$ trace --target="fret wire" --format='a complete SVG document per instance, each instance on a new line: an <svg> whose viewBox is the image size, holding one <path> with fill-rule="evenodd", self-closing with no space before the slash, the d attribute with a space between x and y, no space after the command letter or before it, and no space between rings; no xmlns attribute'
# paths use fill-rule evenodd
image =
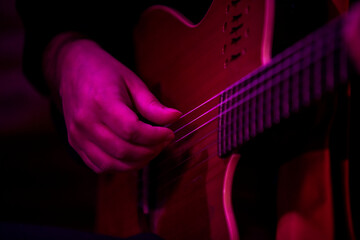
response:
<svg viewBox="0 0 360 240"><path fill-rule="evenodd" d="M263 94L259 94L258 87L257 89L258 101L258 107L257 105L258 115L259 116L258 118L257 127L259 131L262 131L264 128L264 120L265 122L264 113L263 115L266 102L264 100L264 96ZM260 82L266 81L264 80L267 79L270 72L271 71L267 71L266 73L262 75L262 80L261 78Z"/></svg>
<svg viewBox="0 0 360 240"><path fill-rule="evenodd" d="M272 90L269 91L272 91L272 101L271 101L273 105L270 106L274 109L273 110L272 121L276 123L280 121L280 83L279 85L275 84L277 85L273 85ZM278 82L281 83L282 81L282 76L281 72L275 76L274 81L274 82ZM281 66L280 64L276 67L281 68Z"/></svg>
<svg viewBox="0 0 360 240"><path fill-rule="evenodd" d="M269 90L265 92L265 112L267 111L271 112L271 103L272 99L271 92L272 94L271 90ZM268 128L271 126L271 115L265 115L265 127ZM272 80L273 74L270 74L271 77L270 77L265 86L266 86L267 89L271 89L272 83L273 85ZM272 73L273 71L273 69L269 69L271 70L268 72ZM260 92L259 90L258 88L258 92Z"/></svg>
<svg viewBox="0 0 360 240"><path fill-rule="evenodd" d="M178 163L167 172L167 174L176 168L181 167L179 166L183 164L187 161L192 157L190 156ZM196 141L197 142L191 145L197 144L216 131L218 131L215 129L211 131L207 134L207 135ZM192 154L192 156L197 155L206 149L207 147L204 148ZM191 168L196 166L202 163L202 161L195 163ZM183 153L187 151L188 149L187 150L183 150L179 155L179 153L176 155L181 156L181 153ZM161 177L165 174L160 174L158 177L158 179L163 178ZM211 142L210 145L213 145L215 142L214 140L213 144ZM172 158L176 158L176 156L172 156ZM229 122L228 124L230 124Z"/></svg>
<svg viewBox="0 0 360 240"><path fill-rule="evenodd" d="M247 88L245 89L246 91L249 87L248 85ZM235 83L238 85L240 83ZM301 57L304 58L304 56ZM300 58L299 60L301 60ZM242 82L244 82L243 80ZM310 54L311 54L311 53L310 52ZM250 85L250 87L251 87L251 86ZM241 93L240 92L240 94L241 94Z"/></svg>
<svg viewBox="0 0 360 240"><path fill-rule="evenodd" d="M292 87L293 90L291 95L292 101L291 107L292 111L296 111L299 109L300 103L299 104L300 98L300 75L301 65L301 61L296 62L293 58L293 63L294 63L293 67L292 76L293 76ZM296 54L300 55L302 53L300 52ZM294 55L294 58L296 58L296 55ZM297 58L300 59L300 58L301 57Z"/></svg>
<svg viewBox="0 0 360 240"><path fill-rule="evenodd" d="M190 147L197 144L208 137L218 129L213 129L215 130L212 130L203 137L197 140L195 140L197 141L190 146ZM176 165L170 169L169 170L169 171L173 170L173 169L178 167L183 164L192 157L189 157L184 160L180 162ZM181 152L174 156L172 156L172 158L176 158L180 156L185 152L189 149L187 149L182 151ZM196 155L204 150L205 149L202 149L192 154L192 156ZM263 112L266 114L269 112ZM199 164L197 163L193 164L195 165ZM160 178L163 175L159 175ZM264 95L259 95L262 96ZM230 124L232 123L227 123ZM270 111L269 113L271 113ZM260 130L259 132L261 132Z"/></svg>
<svg viewBox="0 0 360 240"><path fill-rule="evenodd" d="M284 80L283 82L281 92L282 90L283 99L281 102L281 116L286 117L288 117L290 114L290 109L289 104L290 106L290 100L289 95L293 94L292 93L292 89L290 87L290 83L292 82L291 73L291 69L292 67L285 69L283 75ZM292 65L292 61L291 63L292 58L288 58L286 61L286 64L289 64L291 67ZM289 79L289 81L286 81L286 79Z"/></svg>
<svg viewBox="0 0 360 240"><path fill-rule="evenodd" d="M314 59L311 61L309 61L304 64L303 63L303 67L298 67L298 69L294 69L290 75L291 76L297 76L298 72L300 72L305 68L309 68L309 66L314 64ZM264 92L260 90L255 93L257 94L247 95L247 98L244 98L243 101L231 108L233 108L237 106L242 106L244 101L249 101L250 99L259 95L259 93ZM279 78L281 79L276 79L274 80L272 85L271 84L269 84L265 85L265 89L270 89L271 87L275 82L275 84L279 84L279 83L289 79L290 78L284 79L283 79ZM269 115L270 114L272 114L271 110L272 109L268 107L270 110L271 111L267 110L266 113L268 112L270 113L265 115L265 118L270 119L269 121L271 121L268 123L271 127L272 123L271 118L269 118ZM267 91L264 93L269 95L266 96L272 96L268 93L271 93L271 91ZM267 100L266 102L270 102L273 100L269 99L271 100ZM248 108L245 112L249 112ZM242 125L246 125L248 124L244 124ZM269 81L268 81L268 82L272 83ZM251 98L249 98L250 95ZM271 73L270 75L272 75ZM263 84L262 86L264 86ZM229 110L231 110L230 108ZM273 96L272 97L273 99Z"/></svg>
<svg viewBox="0 0 360 240"><path fill-rule="evenodd" d="M264 65L258 68L258 69L244 77L243 79L236 82L228 87L228 88L212 97L188 112L182 115L181 118L185 117L196 110L205 105L209 102L213 100L227 90L237 85L241 82L245 81L250 77L265 71L269 68L273 67L277 62L281 61L284 56L295 57L292 55L297 55L297 52L301 50L301 48L304 48L306 44L307 44L311 43L310 39L310 35L296 43L291 47L286 50L282 53L274 57L271 62L272 65ZM324 32L327 28L327 32L331 34L336 36L336 31L333 31L333 26L337 24L337 28L341 29L342 19L338 19L340 20L333 21L326 26L325 30L320 29L316 33L315 31L315 35L319 35L319 33ZM331 39L331 36L321 36L326 39ZM345 77L346 75L346 70L345 70L341 73L345 73ZM169 127L173 124L170 124L166 126Z"/></svg>
<svg viewBox="0 0 360 240"><path fill-rule="evenodd" d="M222 103L220 107L221 115L219 115L223 117L220 118L221 127L220 125L221 129L220 134L221 134L221 138L218 139L219 143L219 146L221 146L220 150L222 153L225 149L225 143L224 141L220 141L220 139L224 139L225 138L225 134L223 126L224 126L225 122L224 116L223 116L223 112L225 112L225 105L223 104ZM222 99L226 98L225 97L222 93L221 98Z"/></svg>
<svg viewBox="0 0 360 240"><path fill-rule="evenodd" d="M334 23L330 23L326 28L317 30L317 31L307 36L303 39L296 43L291 47L285 50L281 53L275 56L268 65L265 65L259 68L245 77L249 78L259 74L267 68L272 67L282 61L286 58L290 57L296 53L297 52L312 44L314 40L324 38L329 39L336 37L339 32L333 31L329 31L334 29L333 28ZM234 83L234 84L228 87L225 91L230 88L237 83ZM341 19L336 22L338 25Z"/></svg>
<svg viewBox="0 0 360 240"><path fill-rule="evenodd" d="M256 109L257 109L257 113L256 130L258 132L262 132L264 128L264 96L262 94L258 94L258 99Z"/></svg>
<svg viewBox="0 0 360 240"><path fill-rule="evenodd" d="M258 96L258 92L254 94L252 94L256 96L257 94ZM233 109L228 109L228 111L231 111ZM260 96L263 96L261 93ZM271 111L268 113L271 114ZM265 112L266 115L268 112ZM229 121L228 124L231 124ZM231 107L233 108L236 106ZM213 131L215 131L214 129ZM201 140L203 140L202 138Z"/></svg>
<svg viewBox="0 0 360 240"><path fill-rule="evenodd" d="M226 128L227 124L226 122L227 116L226 111L227 113L227 104L226 104L229 100L227 97L227 91L223 93L222 96L225 103L222 103L221 112L220 125L221 123L221 137L222 135L221 141L219 138L217 141L221 142L221 147L222 145L221 152L221 153L225 153L227 152L226 145L226 141L223 140L226 139ZM220 153L220 151L218 148L218 152Z"/></svg>
<svg viewBox="0 0 360 240"><path fill-rule="evenodd" d="M312 33L308 35L304 38L296 43L292 46L276 56L272 59L271 63L275 63L282 61L283 59L295 54L295 52L296 52L304 48L315 40L320 39L332 39L336 37L341 37L340 31L343 20L340 18L341 19L336 19L327 24L325 27L319 29Z"/></svg>
<svg viewBox="0 0 360 240"><path fill-rule="evenodd" d="M239 124L238 113L238 109L236 109L234 115L235 120L234 125L234 130L232 132L231 137L232 135L232 140L231 147L234 148L235 148L238 143L238 138ZM233 101L234 105L236 104L237 100L237 98L233 98ZM238 89L238 88L236 85L234 88L235 95Z"/></svg>
<svg viewBox="0 0 360 240"><path fill-rule="evenodd" d="M239 138L239 142L242 143L244 142L244 133L243 129L244 131L243 116L243 105L242 105L238 107L239 111L239 132L238 130ZM237 100L239 100L236 102L240 102L242 99L240 95L239 95ZM240 84L239 88L241 86Z"/></svg>
<svg viewBox="0 0 360 240"><path fill-rule="evenodd" d="M250 136L253 137L256 135L256 124L255 126L256 120L256 100L258 95L257 92L257 87L254 87L252 92L254 92L255 97L251 100L250 101L250 107L251 111L250 116ZM256 77L254 81L255 83L256 86L259 78L257 77Z"/></svg>
<svg viewBox="0 0 360 240"><path fill-rule="evenodd" d="M225 138L227 143L231 143L231 129L232 123L231 125L232 119L232 115L233 111L229 111L226 115L226 121L225 121L227 125L225 129L225 134L226 134ZM227 101L227 105L226 109L230 109L232 106L232 100ZM231 150L231 144L226 144L225 148L227 152ZM231 92L227 91L226 99L229 99L229 96L231 96ZM230 91L233 90L232 88Z"/></svg>
<svg viewBox="0 0 360 240"><path fill-rule="evenodd" d="M245 141L249 140L250 136L249 131L249 113L248 115L249 109L249 101L247 101L243 103L244 107L243 112L243 134L244 141ZM248 96L250 96L250 90L246 91L245 97ZM249 100L251 100L250 98Z"/></svg>
<svg viewBox="0 0 360 240"><path fill-rule="evenodd" d="M299 63L298 63L293 66L295 66L293 70L290 75L291 76L298 76L297 73L301 71L301 67ZM251 95L250 94L248 99L243 99L243 101L248 101L253 97L259 96L263 97L263 94L258 94L265 91L266 91L266 89L262 91L258 91L258 88L257 91ZM268 110L270 111L263 111L263 114L258 114L261 115L270 115L271 113L271 109ZM239 108L240 107L232 106L231 109L227 109L227 113L229 111L233 111L234 107L237 111ZM264 75L260 76L267 79L269 78L265 76L268 75L270 71L268 71ZM278 84L284 81L286 82L286 79L290 79L284 77L284 79L279 79L282 80L278 82ZM261 132L265 129L259 128L257 132ZM234 124L231 122L227 122L227 124ZM200 139L200 141L204 139L206 137L204 137ZM217 130L213 130L212 132L216 131ZM246 112L244 113L250 113L248 112L250 111ZM257 101L260 102L261 102L261 100ZM257 109L261 109L263 108L259 108ZM242 106L244 105L239 105ZM239 97L238 95L237 97ZM269 102L271 102L270 100ZM255 124L254 122L253 124ZM235 147L237 147L236 145ZM234 146L233 147L234 149Z"/></svg>
<svg viewBox="0 0 360 240"><path fill-rule="evenodd" d="M300 61L306 58L307 57L312 57L310 56L314 53L310 50L312 49L311 44L310 46L306 46L306 54L300 54L298 55L298 52L293 55L297 56L300 56L300 59L296 59L294 62ZM278 69L276 70L278 71L273 71L273 75L277 74L282 71L287 70L285 69L291 66L288 64L286 65L282 68L277 68L275 67L279 64L275 64L267 66L267 69L274 68ZM244 82L249 81L249 76L247 77L243 77L247 79L245 79L236 83L236 84L232 85L232 87L227 88L224 92L229 90L237 84L244 83ZM252 73L250 77L253 77L254 73L253 75ZM287 59L283 59L284 62ZM267 70L265 69L261 70L263 71ZM311 62L309 58L308 60L310 62ZM331 51L334 49L330 49ZM251 87L255 87L257 86L253 86ZM310 65L309 63L308 65ZM329 53L329 50L328 51ZM261 85L261 82L260 83ZM248 88L247 89L248 91Z"/></svg>
<svg viewBox="0 0 360 240"><path fill-rule="evenodd" d="M299 72L303 72L301 71L309 67L310 65L314 63L310 61L308 61L302 65L302 68L300 68ZM242 92L237 94L236 96L231 96L231 98L230 99L237 96L241 95L246 89L246 92L249 88L249 86L246 87L248 88L242 88ZM266 85L267 89L271 89L272 85L270 81L267 81ZM189 133L179 139L178 141L188 136L191 133ZM223 115L230 110L228 108L226 111L221 114ZM272 70L274 69L269 69L270 72L274 71ZM212 119L208 121L210 122L214 120L215 119ZM196 129L198 129L204 125L203 123L201 126ZM271 74L269 75L273 77L274 74ZM243 103L245 101L242 101L239 103ZM239 104L237 104L234 106L239 106ZM278 82L276 82L274 83L278 84ZM230 108L233 109L234 107ZM262 86L261 86L259 87L264 87ZM259 91L260 93L262 92L260 91ZM269 99L270 101L272 100L270 99ZM219 116L215 117L216 118ZM271 126L271 121L270 124ZM268 92L270 92L269 90ZM242 100L244 100L243 98ZM221 105L220 103L219 105ZM271 77L270 78L271 80Z"/></svg>
<svg viewBox="0 0 360 240"><path fill-rule="evenodd" d="M207 160L208 159L204 159L204 160L197 162L193 165L190 168L190 169L196 167L197 167L202 164L206 162ZM205 150L210 147L207 147L209 146L205 147L199 151L198 151L191 156L193 156L200 153L201 152ZM180 163L182 164L189 160L190 159L192 158L190 157L187 158L183 161ZM162 178L161 176L163 175L161 175L156 179L158 180ZM209 144L212 145L216 142L215 141L212 143ZM258 94L254 93L256 94L252 94L256 96ZM261 93L259 96L263 96ZM231 124L229 121L228 124ZM227 109L230 110L231 112L231 109ZM213 132L216 130L211 131ZM234 108L234 107L235 106L231 107ZM265 114L267 114L266 111ZM213 158L215 156L214 154ZM271 113L270 111L269 113ZM201 140L203 140L202 138Z"/></svg>
<svg viewBox="0 0 360 240"><path fill-rule="evenodd" d="M347 67L346 62L340 61L340 81L342 81L346 79L347 73ZM346 58L344 59L345 61L347 56L346 56L344 51L340 51L340 57L341 59ZM295 74L294 77L293 86L296 86L296 81L295 79L299 79L295 76L299 76ZM296 63L294 66L294 72L296 72L296 64L299 64L300 66L300 63ZM254 95L264 96L263 95L258 93ZM330 87L329 90L330 90L334 89ZM334 55L329 55L332 56ZM300 72L299 70L298 72ZM238 95L237 97L239 97ZM328 86L328 83L327 84ZM220 107L221 109L221 106Z"/></svg>
<svg viewBox="0 0 360 240"><path fill-rule="evenodd" d="M306 106L310 104L310 81L311 75L310 71L311 55L311 45L310 45L306 47L304 51L306 54L310 54L308 58L304 58L304 65L305 67L302 73L301 88L301 103Z"/></svg>
<svg viewBox="0 0 360 240"><path fill-rule="evenodd" d="M310 51L311 49L309 46L306 51L306 54L300 54L302 53L298 54L301 55L300 59L296 59L294 63L293 63L294 65L298 63L297 62L304 60L307 57L311 56L312 52ZM271 71L274 73L270 76L273 77L277 74L281 72L286 70L286 68L276 68L277 67L278 65L274 66L271 67L275 67L276 69L276 71ZM250 85L252 86L247 86L243 88L243 89L247 91L252 87L256 87L256 85ZM306 66L310 66L313 62L309 59L307 59L307 61ZM332 51L335 49L332 49L327 52ZM259 82L259 84L262 84L264 82ZM230 89L226 90L229 91ZM285 58L284 62L286 60ZM267 80L266 78L265 81ZM226 92L225 90L224 92Z"/></svg>

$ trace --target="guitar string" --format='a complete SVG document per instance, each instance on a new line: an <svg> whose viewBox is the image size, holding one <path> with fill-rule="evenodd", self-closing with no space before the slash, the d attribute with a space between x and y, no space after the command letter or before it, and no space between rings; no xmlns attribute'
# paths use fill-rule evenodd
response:
<svg viewBox="0 0 360 240"><path fill-rule="evenodd" d="M212 134L217 133L217 129L215 128L208 133L204 136L194 142L188 143L187 142L185 146L181 147L182 151L176 151L176 155L172 155L170 156L172 157L163 159L164 160L160 163L163 167L163 163L173 159L177 159L187 152L192 148L187 146L189 145L193 145L192 146L199 144L201 141L206 139L212 135ZM189 156L176 163L176 165L172 166L170 167L172 168L168 168L166 173L170 173L177 168L178 168L196 155L200 154L206 150L211 146L217 143L217 140L216 140L209 143L204 147L197 151L193 153ZM161 174L157 177L161 178L160 177L165 174ZM177 144L173 144L173 146L175 145ZM159 167L159 165L156 166Z"/></svg>
<svg viewBox="0 0 360 240"><path fill-rule="evenodd" d="M251 100L251 96L249 94L247 99L241 99L244 101L237 104L225 111L222 115L223 115L231 111L239 106L244 103L249 103L248 99L249 99ZM272 113L271 108L267 108L263 113L265 118L266 115L267 117L267 114ZM205 138L208 136L205 136L201 138L196 142L195 143L191 143L191 145L196 145ZM181 153L177 152L177 155L181 155L180 156L190 149L191 148L185 148L186 149L180 152ZM252 120L251 121L249 116L248 122L248 126L250 126L255 123L255 124L257 123ZM187 161L192 157L190 156L189 158L185 159L177 165L182 165L182 164ZM275 99L279 100L284 95L280 91L279 94L277 98ZM249 112L251 111L249 105L248 108L245 112L242 113L245 115ZM222 127L226 127L234 123L228 122ZM281 83L284 79L278 79L277 84ZM209 134L209 135L214 132L218 130L217 128L212 130ZM218 141L216 140L212 142L210 142L210 144L214 144ZM270 98L274 99L274 95L272 93ZM212 119L212 121L219 117L220 115ZM169 170L175 169L178 166L176 166ZM163 161L165 162L171 158L167 158L167 159ZM250 139L251 138L250 133L249 134L248 138ZM201 149L200 152L201 152L207 149ZM177 146L180 139L176 142ZM265 88L262 90L264 91L267 89ZM280 118L285 118L282 116L280 116ZM272 118L271 121L275 121ZM196 131L192 131L193 134ZM171 156L172 159L175 156ZM196 152L197 153L193 153L193 155L198 153Z"/></svg>
<svg viewBox="0 0 360 240"><path fill-rule="evenodd" d="M211 135L217 132L219 130L216 128L212 130L207 134L201 138L194 142L189 143L185 142L185 147L177 147L177 148L182 150L180 151L176 151L176 156L172 155L168 157L163 159L161 163L157 165L157 168L154 170L159 169L160 169L159 165L160 166L164 165L162 163L170 161L179 157L191 149L191 147L187 148L186 149L187 145L191 145L192 146L196 145L203 140L204 140ZM169 170L168 168L166 174L172 174L172 172L175 172L177 168L196 156L197 155L203 152L211 147L215 144L217 144L217 139L215 140L210 142L203 148L197 151L190 156L186 158L185 158L176 165L171 167ZM188 170L199 165L196 163L186 170ZM264 111L264 114L271 113L271 109L266 110L268 111ZM172 147L176 147L174 145L181 145L181 143L176 143L176 142L172 144ZM249 125L252 125L250 124L255 122L250 120L249 120ZM226 126L233 124L231 123L226 123ZM160 179L160 176L165 175L163 174L158 176L158 179ZM280 97L283 95L281 94L278 96ZM246 110L249 112L250 110L251 109ZM251 138L250 136L249 139Z"/></svg>
<svg viewBox="0 0 360 240"><path fill-rule="evenodd" d="M261 94L270 89L278 87L281 87L280 84L287 80L292 78L294 75L303 70L310 69L310 66L319 62L316 60L310 61L305 65L301 65L303 66L296 72L292 72L288 78L283 78L279 75L274 75L271 79L272 81L264 86L265 85L260 86L258 85L265 83L265 81L259 83L259 81L255 80L253 86L259 87L253 92L248 94L242 99L225 111L212 118L206 122L202 124L193 130L187 133L176 140L176 142L179 142L208 124L232 110L238 107L255 99ZM223 102L218 104L205 113L188 123L184 125L181 129L188 125L192 123L196 120L212 111L220 106L224 106L225 103L228 103L243 94L247 90L242 90L228 99ZM250 89L252 87L250 83Z"/></svg>
<svg viewBox="0 0 360 240"><path fill-rule="evenodd" d="M258 69L250 73L238 81L234 83L225 89L207 100L193 109L182 115L180 118L181 119L193 112L220 95L224 92L258 74L262 71L267 71L266 67L274 67L278 63L284 61L284 59L289 58L297 53L301 50L307 47L312 45L314 41L318 41L320 39L326 39L324 43L327 44L331 44L330 41L337 40L340 36L337 31L329 31L337 27L341 22L342 18L330 22L327 27L320 29L294 44L293 46L285 50L281 53L274 57L270 63L259 67ZM171 127L174 123L166 125L166 127ZM315 35L324 35L320 37ZM325 36L329 34L331 36Z"/></svg>
<svg viewBox="0 0 360 240"><path fill-rule="evenodd" d="M181 140L198 130L216 119L222 115L223 115L231 111L241 105L245 103L249 103L253 98L259 91L254 93L251 95L247 95L246 97L248 98L243 99L237 104L233 106L224 112L222 114L215 117L209 121L200 126L186 135L177 140L177 142L181 141ZM294 73L300 72L302 70L307 68L312 64L316 62L316 59L313 60L306 65L303 65L301 69L300 67L297 72L293 72L293 74L288 76L290 77L289 78L293 77ZM273 86L268 86L268 88L267 88L263 88L261 92L263 92L267 90L267 89L271 87L279 87L278 85L285 80L287 80L288 79L284 79L278 78L278 81L274 82L277 83ZM241 94L238 94L238 95L231 97L227 102L234 99L236 97ZM249 125L250 125L254 122L250 120ZM278 96L282 96L284 94L280 93L279 94L281 94ZM265 116L269 111L269 109L267 113L265 110ZM273 94L271 94L272 99L273 98ZM250 112L250 109L248 109L248 112ZM227 125L231 124L230 122L229 124L225 124Z"/></svg>
<svg viewBox="0 0 360 240"><path fill-rule="evenodd" d="M221 94L226 91L227 90L223 91L218 94L217 94L202 104L198 106L192 110L183 115L181 118L183 118L193 112L197 109L206 104L212 100L217 97ZM194 164L192 167L192 168L197 166L208 160L208 159L216 156L218 154L212 154L214 155L210 156L202 161L199 162ZM196 154L205 150L209 148L209 146L201 150L189 157L190 158L191 158ZM225 102L223 102L223 104L230 101L232 101L234 97L230 98L232 99L229 99ZM213 141L211 144L212 147L212 145L217 143L217 141ZM235 86L240 83L238 82L236 82L236 83L232 85L236 85ZM205 114L202 114L202 115L196 118L197 119L198 119ZM335 48L331 51L335 51L337 49ZM177 178L181 177L181 174L180 174ZM289 78L294 77L290 75ZM216 131L218 129L216 129L212 131ZM217 173L217 175L212 178L214 178L218 175ZM280 92L280 96L282 95ZM181 129L183 128L185 127L181 127ZM302 70L305 69L304 67ZM236 95L239 96L240 94ZM234 107L230 108L233 109ZM205 112L208 113L209 111ZM224 112L222 115L225 114ZM311 62L316 62L314 61L313 61ZM281 83L281 81L278 82ZM271 97L273 97L272 94ZM226 111L227 112L231 110ZM204 138L200 139L203 140L203 139ZM310 63L309 66L311 65ZM237 106L239 105L238 103ZM249 108L248 110L250 111ZM227 125L229 124L228 122ZM209 179L208 182L210 181ZM165 187L164 185L163 188ZM192 122L194 122L193 120ZM174 181L173 179L172 181Z"/></svg>
<svg viewBox="0 0 360 240"><path fill-rule="evenodd" d="M248 102L248 100L252 100L252 97L254 97L254 94L250 95L248 95L246 99L243 99L243 101L229 109L222 114L223 115L235 108L241 104ZM197 107L191 111L184 115L186 115L190 113L209 102L219 95L220 94L217 94ZM309 55L313 54L314 51L312 47L311 50L307 55L301 55L301 58L297 59L296 63L305 60L303 59ZM285 67L278 69L278 72L272 72L272 74L271 78L274 78L278 73L283 71L288 68L285 64ZM243 88L243 91L233 96L226 101L221 103L222 104L226 103L233 100L235 98L242 94L245 90ZM300 71L307 68L308 67L316 61L316 59L312 60L314 61L310 61L307 65L302 66L298 71ZM254 85L254 81L251 85L250 83L250 87L258 85L264 83L265 81L260 82L256 81ZM275 87L278 85L273 85L275 86L267 86L269 87L262 90L263 91L267 90L270 87ZM274 83L278 84L284 80L280 79ZM298 49L298 51L302 50L302 48L308 47L306 46L302 46L302 47ZM276 68L275 67L277 66L275 64L270 67ZM294 55L298 52L296 51L291 54ZM330 51L334 51L336 49L330 49ZM237 85L240 83L238 82L233 85ZM249 79L245 77L244 81ZM179 141L185 137L181 137L183 138L177 140ZM202 114L200 117L205 115L206 114ZM216 110L216 107L212 108ZM195 118L199 120L199 117ZM210 109L207 113L211 111ZM211 119L208 123L212 121ZM178 130L180 129L176 130L174 131L180 131ZM219 106L220 104L216 105ZM249 88L249 86L246 87ZM183 128L182 126L181 129Z"/></svg>
<svg viewBox="0 0 360 240"><path fill-rule="evenodd" d="M259 81L259 79L255 79L252 83L243 88L234 95L233 95L229 98L228 98L223 102L219 103L204 113L187 123L180 127L174 131L175 133L181 130L192 123L211 112L211 111L215 110L220 106L222 106L238 97L242 94L248 92L249 92L254 89L255 89L256 92L256 87L276 77L283 72L290 69L292 67L285 67L281 69L278 69L278 72L272 72L272 74L270 78L261 77ZM317 62L317 59L314 60L309 62L308 61L307 65L311 65ZM298 60L297 62L293 63L293 65L294 65L304 60L305 57ZM308 66L303 67L297 70L297 72L306 69ZM292 77L294 74L294 72L291 72L291 75L288 77ZM336 49L331 50L335 52ZM314 52L312 52L308 54L310 55ZM267 70L270 71L272 70Z"/></svg>
<svg viewBox="0 0 360 240"><path fill-rule="evenodd" d="M176 168L172 168L173 171L167 171L164 173L160 175L156 176L156 179L153 178L149 180L148 184L152 184L156 182L165 178L167 177L165 176L171 176L171 180L165 182L170 182L177 179L182 176L183 176L183 173L178 174L174 174ZM188 161L196 156L200 155L201 153L212 147L212 146L217 144L217 141L212 141L206 146L200 150L194 153L190 156L186 158L186 160L181 162L181 164L179 164L179 166L183 164L188 162ZM195 168L208 161L208 159L213 158L217 156L217 153L213 153L200 161L194 162L191 167L190 167L186 169L187 171ZM143 181L140 179L138 179L138 181ZM178 166L177 169L179 169ZM157 170L156 168L155 171Z"/></svg>
<svg viewBox="0 0 360 240"><path fill-rule="evenodd" d="M315 62L316 62L316 59L315 59L307 65L309 65L309 66ZM234 106L234 107L230 109L224 113L225 115L225 113L230 111L236 107L238 106ZM253 121L249 121L248 119L249 123L247 124L251 125L255 122ZM308 67L306 64L304 68L303 66L303 68L298 70L299 71ZM249 101L250 100L252 99L251 96L248 96ZM294 74L293 74L289 76L289 78L293 77ZM283 81L283 79L279 79L279 82ZM244 103L250 102L248 101L244 101ZM279 92L280 96L282 95L281 91L280 93ZM246 110L249 112L250 112L250 109ZM265 112L265 116L267 114L266 110ZM179 165L180 165L183 163L181 162ZM247 107L250 108L250 107L251 106ZM217 129L213 130L216 131L216 130ZM228 125L230 124L225 124ZM195 144L197 143L192 143ZM186 149L185 151L187 151ZM181 152L180 154L182 154ZM272 97L273 99L273 96ZM268 111L269 113L269 110ZM175 167L176 169L176 166Z"/></svg>
<svg viewBox="0 0 360 240"><path fill-rule="evenodd" d="M179 167L195 157L201 153L212 147L214 145L218 143L218 142L217 138L216 140L210 141L206 146L192 154L189 157L185 158L174 166L170 167L172 168L167 169L166 173L164 174L161 174L157 176L157 180L161 180L162 179L165 174L170 175L174 176L173 172L174 173ZM176 156L172 155L162 160L162 162L155 167L157 168L153 170L161 169L162 168L158 166L164 166L161 163L169 161L175 159L185 153L191 149L191 147L187 148L182 148L182 151L178 152L177 150L176 155ZM201 141L206 139L209 135L213 134L219 130L217 129L213 129L207 136L200 139L201 140L190 144L186 143L184 144L192 145L192 146L197 144ZM188 168L186 169L189 170L198 166L201 162L196 162ZM181 174L177 176L175 175L175 178L181 177L182 174ZM217 153L216 153L212 155L212 157L217 156ZM249 125L254 122L255 121L249 121ZM232 123L228 123L225 125L229 125ZM149 183L153 182L150 179ZM204 163L204 160L200 161ZM266 113L271 112L270 110ZM249 137L250 141L251 137Z"/></svg>
<svg viewBox="0 0 360 240"><path fill-rule="evenodd" d="M238 97L245 92L248 91L250 92L252 89L256 89L257 86L263 84L267 81L271 80L281 73L292 68L296 64L300 63L302 61L306 60L306 57L312 56L317 50L312 46L310 50L305 56L304 54L294 62L289 61L287 65L279 67L279 65L272 65L270 66L264 65L264 67L272 67L270 68L262 70L270 73L271 71L271 75L264 78L265 74L260 77L260 79L256 79L245 87L241 89L241 91L227 99L223 102L218 104L189 122L185 124L174 130L175 134L181 130L212 111L218 109L219 106L222 106ZM184 117L204 105L208 103L215 98L234 87L250 79L252 77L244 77L239 81L214 96L202 104L185 114ZM334 44L333 48L328 48L326 52L321 56L317 57L321 59L324 57L337 50L338 44ZM306 64L310 66L315 63L319 59L315 59L310 61ZM300 49L292 54L288 59L289 59L297 53L302 49ZM307 66L302 66L298 71L304 70ZM278 68L276 72L272 72L271 69ZM287 59L283 59L284 63Z"/></svg>
<svg viewBox="0 0 360 240"><path fill-rule="evenodd" d="M224 91L224 90L216 94L212 97L207 100L191 110L181 116L180 119L184 118L185 117L198 109L208 103L221 95ZM167 127L169 127L174 124L169 124L167 125L165 126Z"/></svg>
<svg viewBox="0 0 360 240"><path fill-rule="evenodd" d="M167 182L159 188L157 188L157 194L166 192L166 188L171 186L172 183L178 180L181 176L177 176L177 178L175 179L170 180L172 181ZM220 175L223 175L223 172L221 171L219 172L210 178L205 180L206 182L207 183L208 183L215 179ZM199 180L199 176L196 176L190 180L191 185L194 185L194 181L195 183L198 178ZM212 154L214 155L211 155L207 158L202 161L201 164L202 164L208 160L209 159L216 156L216 154ZM198 188L194 189L193 189L186 195L184 196L187 196L193 193ZM142 193L141 191L137 191L137 195L139 199L141 195L142 195ZM215 169L216 166L214 166L208 169L206 170L209 171ZM200 185L199 187L201 187Z"/></svg>
<svg viewBox="0 0 360 240"><path fill-rule="evenodd" d="M182 178L184 174L178 174L180 175L173 176L170 181L165 181L165 184L162 184L158 189L159 192L162 191L169 186L170 186L175 182ZM217 156L217 154L215 153L208 156L208 157L194 164L195 165L190 168L186 170L193 169L196 167L201 168L205 166L209 159L211 159ZM198 176L196 176L190 180L190 181L192 184L197 177L198 179ZM156 180L152 180L152 182L153 184ZM162 180L157 178L157 181ZM210 170L209 168L208 170Z"/></svg>

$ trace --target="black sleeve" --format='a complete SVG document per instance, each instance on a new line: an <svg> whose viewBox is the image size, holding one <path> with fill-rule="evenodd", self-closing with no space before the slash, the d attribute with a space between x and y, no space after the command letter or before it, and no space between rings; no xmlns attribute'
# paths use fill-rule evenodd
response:
<svg viewBox="0 0 360 240"><path fill-rule="evenodd" d="M119 60L131 67L133 64L132 30L141 12L149 5L144 1L114 1L106 0L96 1L74 0L36 0L32 1L24 0L17 0L16 5L19 13L22 19L25 31L25 41L23 57L23 72L28 79L39 91L45 95L49 95L49 90L44 79L41 65L42 55L47 45L53 37L60 33L70 31L78 32L94 40Z"/></svg>
<svg viewBox="0 0 360 240"><path fill-rule="evenodd" d="M90 1L84 0L17 0L17 9L22 19L25 30L25 41L23 59L23 72L31 83L43 94L49 95L49 90L44 79L41 67L42 55L47 45L53 37L62 32L73 31L84 35L92 39L102 46L108 52L131 69L134 69L134 60L132 36L133 29L138 20L141 13L150 6L156 4L161 4L170 6L178 10L195 22L199 22L209 7L211 0L205 0L199 1L203 4L194 4L193 0L173 1L175 0L123 0L119 1L109 0Z"/></svg>

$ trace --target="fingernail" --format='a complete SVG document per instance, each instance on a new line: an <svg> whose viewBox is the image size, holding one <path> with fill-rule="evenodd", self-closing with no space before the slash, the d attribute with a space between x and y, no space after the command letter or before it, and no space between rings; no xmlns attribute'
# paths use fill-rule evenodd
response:
<svg viewBox="0 0 360 240"><path fill-rule="evenodd" d="M171 108L169 108L169 111L171 111L175 113L176 115L176 117L180 117L182 114L183 113L179 111L179 110Z"/></svg>
<svg viewBox="0 0 360 240"><path fill-rule="evenodd" d="M169 111L173 111L181 114L182 113L178 110L177 109L164 106L163 107L163 108Z"/></svg>

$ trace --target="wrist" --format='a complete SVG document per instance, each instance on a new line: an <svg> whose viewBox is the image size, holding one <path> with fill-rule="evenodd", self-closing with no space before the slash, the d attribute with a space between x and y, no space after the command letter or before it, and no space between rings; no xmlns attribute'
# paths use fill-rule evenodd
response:
<svg viewBox="0 0 360 240"><path fill-rule="evenodd" d="M42 61L42 65L44 77L50 89L52 98L61 110L61 84L71 64L76 62L77 58L82 50L80 48L85 43L95 45L97 44L91 40L86 38L82 35L78 33L72 32L65 32L67 33L62 33L53 38L47 46L44 52Z"/></svg>

